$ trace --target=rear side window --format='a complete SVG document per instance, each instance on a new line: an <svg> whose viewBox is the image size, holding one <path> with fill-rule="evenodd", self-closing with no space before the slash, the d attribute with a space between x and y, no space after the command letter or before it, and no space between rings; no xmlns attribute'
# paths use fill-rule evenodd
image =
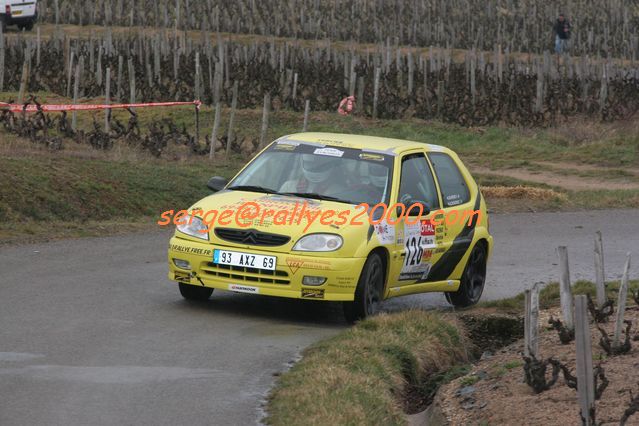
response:
<svg viewBox="0 0 639 426"><path fill-rule="evenodd" d="M461 172L453 160L449 155L442 153L430 153L429 157L433 166L442 194L444 207L450 207L466 203L470 200L470 192L467 184Z"/></svg>

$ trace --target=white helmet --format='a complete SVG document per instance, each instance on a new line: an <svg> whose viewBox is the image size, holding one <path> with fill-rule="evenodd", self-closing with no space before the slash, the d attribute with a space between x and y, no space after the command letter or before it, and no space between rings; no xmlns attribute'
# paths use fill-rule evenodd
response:
<svg viewBox="0 0 639 426"><path fill-rule="evenodd" d="M312 183L320 183L326 181L331 175L332 169L335 165L335 160L330 157L326 157L312 154L302 154L302 170L306 179Z"/></svg>
<svg viewBox="0 0 639 426"><path fill-rule="evenodd" d="M373 164L369 163L369 178L372 184L377 187L384 188L386 185L388 177L388 167L378 164Z"/></svg>

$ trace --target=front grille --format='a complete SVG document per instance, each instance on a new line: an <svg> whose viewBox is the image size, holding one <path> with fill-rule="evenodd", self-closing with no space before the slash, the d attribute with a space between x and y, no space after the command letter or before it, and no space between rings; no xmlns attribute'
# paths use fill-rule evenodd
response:
<svg viewBox="0 0 639 426"><path fill-rule="evenodd" d="M287 272L278 270L266 270L254 268L217 264L210 262L204 262L200 268L205 274L218 277L247 282L287 285L291 283Z"/></svg>
<svg viewBox="0 0 639 426"><path fill-rule="evenodd" d="M215 235L219 238L226 241L248 245L261 246L280 246L290 242L290 236L267 233L255 230L256 229L243 230L224 228L215 228Z"/></svg>

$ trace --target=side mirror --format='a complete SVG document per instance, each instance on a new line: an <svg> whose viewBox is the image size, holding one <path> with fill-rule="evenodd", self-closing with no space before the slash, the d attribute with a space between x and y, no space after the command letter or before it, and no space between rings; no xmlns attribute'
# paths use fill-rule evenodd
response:
<svg viewBox="0 0 639 426"><path fill-rule="evenodd" d="M217 192L225 188L229 181L225 178L220 176L215 176L210 179L207 184L207 187L212 190L212 191Z"/></svg>

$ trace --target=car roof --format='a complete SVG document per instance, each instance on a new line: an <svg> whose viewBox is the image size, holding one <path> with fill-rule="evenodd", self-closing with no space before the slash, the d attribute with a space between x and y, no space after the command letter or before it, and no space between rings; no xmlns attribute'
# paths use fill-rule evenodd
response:
<svg viewBox="0 0 639 426"><path fill-rule="evenodd" d="M406 140L365 135L310 132L305 132L288 135L278 139L278 141L295 141L305 143L339 146L349 148L360 149L370 151L384 151L397 154L413 149L417 148L435 152L446 152L451 153L452 151L445 147L438 145Z"/></svg>

